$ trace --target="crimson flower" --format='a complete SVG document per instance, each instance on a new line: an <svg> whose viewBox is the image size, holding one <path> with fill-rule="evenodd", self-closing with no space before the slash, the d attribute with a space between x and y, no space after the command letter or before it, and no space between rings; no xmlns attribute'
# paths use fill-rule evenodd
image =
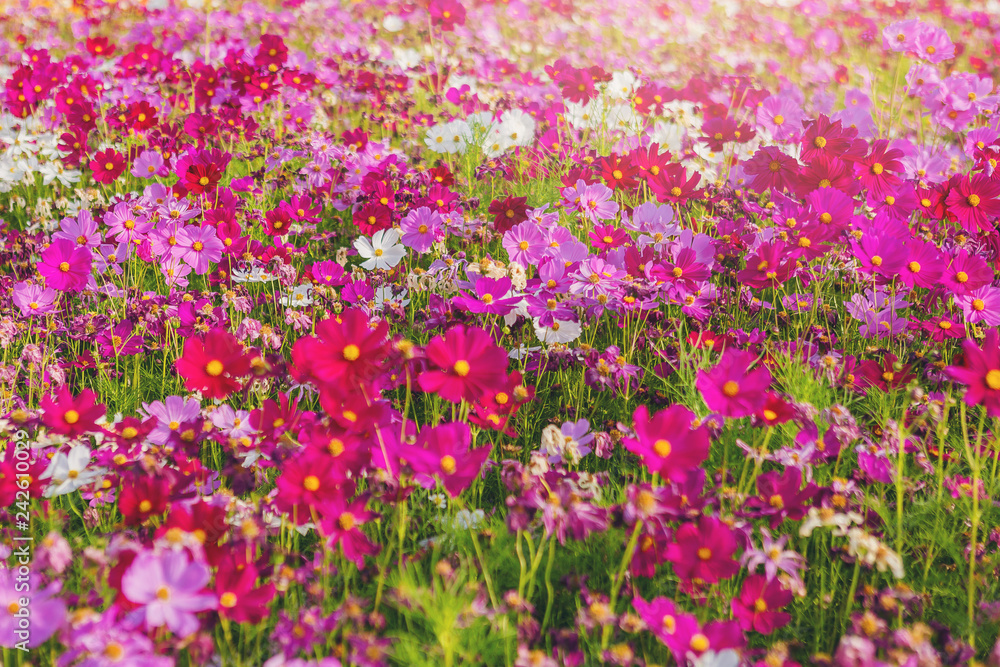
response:
<svg viewBox="0 0 1000 667"><path fill-rule="evenodd" d="M654 174L651 167L647 181L650 189L660 202L684 203L689 199L698 197L702 191L695 189L702 176L698 173L693 173L689 179L683 166L677 163L670 163Z"/></svg>
<svg viewBox="0 0 1000 667"><path fill-rule="evenodd" d="M770 634L788 623L791 617L788 613L775 611L791 603L793 597L792 592L784 589L777 577L769 582L764 575L755 574L750 576L745 580L739 597L730 601L733 613L743 630L754 630L765 635Z"/></svg>
<svg viewBox="0 0 1000 667"><path fill-rule="evenodd" d="M257 624L269 615L268 605L275 595L275 587L270 581L257 588L256 583L260 573L252 563L246 563L235 557L225 558L220 562L215 584L215 591L219 600L219 616L243 623Z"/></svg>
<svg viewBox="0 0 1000 667"><path fill-rule="evenodd" d="M516 197L510 196L503 200L493 200L488 209L488 213L494 216L494 227L496 232L502 234L523 221L527 220L527 197Z"/></svg>
<svg viewBox="0 0 1000 667"><path fill-rule="evenodd" d="M949 366L946 370L947 375L955 382L967 386L963 400L969 405L984 405L990 417L1000 416L1000 347L997 330L991 327L986 333L982 348L971 340L963 340L963 353L960 366Z"/></svg>
<svg viewBox="0 0 1000 667"><path fill-rule="evenodd" d="M53 433L73 438L88 432L100 431L95 422L106 414L105 404L96 404L96 393L89 389L84 389L78 396L74 397L66 385L63 385L55 398L47 395L42 398L40 406L44 411L42 421Z"/></svg>
<svg viewBox="0 0 1000 667"><path fill-rule="evenodd" d="M109 184L115 181L123 172L125 168L125 159L122 154L112 149L108 149L97 153L94 158L90 161L89 165L93 172L94 181L104 184Z"/></svg>
<svg viewBox="0 0 1000 667"><path fill-rule="evenodd" d="M192 391L200 391L204 397L223 399L233 392L241 389L242 385L237 378L249 375L251 356L244 351L238 339L224 329L218 328L207 333L202 341L196 338L188 339L185 344L183 354L175 363L178 374L185 379L185 387Z"/></svg>
<svg viewBox="0 0 1000 667"><path fill-rule="evenodd" d="M321 321L316 326L316 336L308 336L297 340L292 351L292 357L297 368L307 371L308 375L331 388L343 391L354 391L371 381L378 373L388 355L389 343L387 339L388 326L383 320L372 329L368 316L360 309L347 309L337 317Z"/></svg>
<svg viewBox="0 0 1000 667"><path fill-rule="evenodd" d="M140 525L152 516L158 516L166 511L170 492L170 485L167 479L161 476L151 476L142 471L134 470L126 475L122 481L122 487L118 496L118 509L122 513L126 525Z"/></svg>
<svg viewBox="0 0 1000 667"><path fill-rule="evenodd" d="M639 171L628 156L624 157L614 154L606 157L602 157L597 163L599 174L609 188L615 189L634 190L638 185L637 175Z"/></svg>
<svg viewBox="0 0 1000 667"><path fill-rule="evenodd" d="M428 360L437 368L426 371L419 376L420 388L426 392L436 392L444 399L453 402L467 401L472 402L493 391L505 383L508 360L504 350L496 346L487 332L479 328L470 328L460 325L448 330L443 337L438 335L425 347Z"/></svg>

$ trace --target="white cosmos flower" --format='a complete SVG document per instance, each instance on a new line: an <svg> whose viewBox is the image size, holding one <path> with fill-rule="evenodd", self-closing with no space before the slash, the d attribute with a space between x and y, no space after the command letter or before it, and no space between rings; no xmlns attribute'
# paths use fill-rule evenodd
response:
<svg viewBox="0 0 1000 667"><path fill-rule="evenodd" d="M397 15L391 14L386 15L382 23L382 27L387 31L393 33L401 31L406 23Z"/></svg>
<svg viewBox="0 0 1000 667"><path fill-rule="evenodd" d="M429 128L425 136L424 143L431 151L441 154L453 154L457 152L464 152L466 143L465 137L468 133L468 126L462 121L454 121L452 122L439 124Z"/></svg>
<svg viewBox="0 0 1000 667"><path fill-rule="evenodd" d="M504 113L502 120L498 128L501 135L511 146L528 146L534 141L536 122L529 114L519 109L513 109Z"/></svg>
<svg viewBox="0 0 1000 667"><path fill-rule="evenodd" d="M699 656L695 655L692 651L686 655L692 667L738 667L740 660L740 655L734 650L728 648L717 653L715 651L709 650Z"/></svg>
<svg viewBox="0 0 1000 667"><path fill-rule="evenodd" d="M290 293L283 295L280 300L281 304L288 307L305 307L313 304L312 291L312 285L299 285Z"/></svg>
<svg viewBox="0 0 1000 667"><path fill-rule="evenodd" d="M548 345L557 344L564 344L577 339L581 335L582 329L580 324L576 322L555 320L550 326L541 326L536 318L534 322L534 328L536 336L541 342Z"/></svg>
<svg viewBox="0 0 1000 667"><path fill-rule="evenodd" d="M255 283L268 282L276 279L275 276L269 274L261 267L255 267L248 271L240 270L236 269L232 271L231 276L233 281L237 283L247 283L245 282Z"/></svg>
<svg viewBox="0 0 1000 667"><path fill-rule="evenodd" d="M400 236L400 231L393 228L376 232L370 240L366 237L360 237L354 242L354 246L357 250L360 256L366 260L360 266L366 270L381 269L390 269L398 265L404 256L406 251L404 247L398 243Z"/></svg>
<svg viewBox="0 0 1000 667"><path fill-rule="evenodd" d="M101 470L87 470L86 467L91 458L91 451L85 444L72 447L68 455L62 452L57 453L44 473L40 474L40 479L51 479L52 483L44 492L45 497L57 496L72 492L96 480L101 474Z"/></svg>

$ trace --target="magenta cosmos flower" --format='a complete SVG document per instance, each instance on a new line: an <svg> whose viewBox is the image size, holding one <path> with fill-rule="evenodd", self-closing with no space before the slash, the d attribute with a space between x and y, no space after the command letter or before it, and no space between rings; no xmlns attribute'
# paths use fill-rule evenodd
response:
<svg viewBox="0 0 1000 667"><path fill-rule="evenodd" d="M971 177L957 177L954 185L950 190L946 199L949 213L953 214L968 232L989 232L994 229L991 220L995 221L996 217L1000 212L1000 185L991 178L983 174L976 174Z"/></svg>
<svg viewBox="0 0 1000 667"><path fill-rule="evenodd" d="M656 413L651 419L646 406L641 405L634 412L636 438L624 438L624 448L638 455L650 472L659 474L663 479L682 482L686 479L688 471L698 466L707 458L710 445L707 427L691 428L696 416L682 405L675 405Z"/></svg>
<svg viewBox="0 0 1000 667"><path fill-rule="evenodd" d="M733 556L737 549L737 542L732 530L718 518L702 515L697 524L689 523L682 526L676 532L674 542L667 548L666 559L674 563L675 571L682 580L687 581L697 579L709 584L734 576L740 569L740 565L734 560Z"/></svg>
<svg viewBox="0 0 1000 667"><path fill-rule="evenodd" d="M402 447L400 455L418 475L439 478L449 495L456 497L471 484L482 468L491 451L491 446L470 449L471 433L467 423L456 422L422 430L416 445Z"/></svg>
<svg viewBox="0 0 1000 667"><path fill-rule="evenodd" d="M66 239L57 239L41 254L41 260L37 265L37 270L46 280L46 285L56 290L69 292L78 291L86 285L90 274L92 263L92 257L90 251L86 248Z"/></svg>
<svg viewBox="0 0 1000 667"><path fill-rule="evenodd" d="M771 376L768 370L762 367L751 371L750 367L754 360L754 354L729 348L723 354L717 366L710 370L700 370L697 377L696 385L709 409L724 416L737 418L751 415L760 410L767 398L767 390L771 382Z"/></svg>
<svg viewBox="0 0 1000 667"><path fill-rule="evenodd" d="M426 392L436 392L447 401L458 402L464 399L471 402L504 385L508 362L506 353L495 344L487 332L479 328L467 328L460 325L448 330L444 336L437 336L426 346L426 353L429 360L437 369L428 370L419 376L420 388Z"/></svg>
<svg viewBox="0 0 1000 667"><path fill-rule="evenodd" d="M743 630L753 630L766 635L787 624L791 618L789 614L777 610L791 603L793 596L791 591L785 590L778 579L769 580L763 575L752 575L745 580L739 597L730 601L733 613Z"/></svg>
<svg viewBox="0 0 1000 667"><path fill-rule="evenodd" d="M991 417L1000 416L1000 347L997 330L992 328L987 331L982 349L970 340L963 341L963 357L961 366L949 366L946 371L949 377L956 383L966 385L964 400L969 405L983 405Z"/></svg>
<svg viewBox="0 0 1000 667"><path fill-rule="evenodd" d="M122 592L129 601L140 607L135 613L143 620L148 630L165 626L180 638L187 637L199 629L200 624L195 614L217 608L217 598L205 588L211 577L210 569L201 562L191 562L185 550L170 550L160 554L146 551L137 556L122 578Z"/></svg>

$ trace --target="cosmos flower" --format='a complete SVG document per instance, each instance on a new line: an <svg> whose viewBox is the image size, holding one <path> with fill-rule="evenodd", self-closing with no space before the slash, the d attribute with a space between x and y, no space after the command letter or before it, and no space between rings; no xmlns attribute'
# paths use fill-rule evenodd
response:
<svg viewBox="0 0 1000 667"><path fill-rule="evenodd" d="M45 490L45 497L53 497L68 494L92 483L101 476L102 471L95 468L87 469L91 459L91 449L85 445L80 444L72 447L68 454L60 451L53 457L49 466L39 478L51 480L51 484Z"/></svg>
<svg viewBox="0 0 1000 667"><path fill-rule="evenodd" d="M490 446L470 449L471 435L468 425L461 423L449 423L422 431L415 445L404 445L400 450L400 455L416 474L439 478L446 491L453 497L457 497L478 475L491 450Z"/></svg>
<svg viewBox="0 0 1000 667"><path fill-rule="evenodd" d="M132 614L150 630L165 626L179 638L187 637L197 631L200 626L196 613L217 609L217 597L206 589L211 577L211 572L205 564L190 560L187 550L168 550L159 554L145 550L137 556L121 578L121 591L128 600L138 607Z"/></svg>
<svg viewBox="0 0 1000 667"><path fill-rule="evenodd" d="M64 384L55 397L48 395L44 396L40 402L40 407L44 410L43 423L54 433L71 438L75 438L85 433L100 430L96 422L106 415L105 405L97 403L97 395L90 389L85 389L78 395L74 397L68 387Z"/></svg>
<svg viewBox="0 0 1000 667"><path fill-rule="evenodd" d="M10 569L6 567L0 567L0 603L4 612L0 616L0 647L12 649L23 641L27 647L35 648L43 644L67 623L67 610L65 602L56 596L62 587L62 582L54 581L45 586L39 574L30 570L23 574L16 569ZM24 631L21 619L28 619L28 632L23 636L17 632Z"/></svg>
<svg viewBox="0 0 1000 667"><path fill-rule="evenodd" d="M788 624L791 618L790 614L778 610L788 605L793 599L792 591L784 590L776 579L769 580L761 575L752 575L744 581L738 598L731 600L731 607L734 615L744 630L752 630L767 635Z"/></svg>
<svg viewBox="0 0 1000 667"><path fill-rule="evenodd" d="M250 368L250 355L246 353L238 340L225 329L217 328L208 332L203 339L189 338L185 343L182 356L176 360L175 365L178 374L184 378L186 387L193 391L199 391L208 398L223 398L243 387L240 378L249 374Z"/></svg>
<svg viewBox="0 0 1000 667"><path fill-rule="evenodd" d="M762 407L767 398L766 391L771 382L770 372L764 366L750 371L754 358L753 354L732 348L727 348L716 366L710 370L699 370L695 385L711 411L727 417L744 417L753 414Z"/></svg>
<svg viewBox="0 0 1000 667"><path fill-rule="evenodd" d="M58 292L54 289L27 282L19 282L14 286L13 297L13 302L19 309L23 317L32 317L38 315L44 315L53 311Z"/></svg>
<svg viewBox="0 0 1000 667"><path fill-rule="evenodd" d="M637 455L650 472L659 474L664 480L683 481L691 469L697 467L707 458L710 444L707 430L704 425L693 428L695 415L684 406L674 405L650 417L647 407L640 404L633 416L636 437L623 439L624 447Z"/></svg>
<svg viewBox="0 0 1000 667"><path fill-rule="evenodd" d="M365 261L360 264L366 270L380 269L385 270L391 269L398 265L406 253L404 247L398 243L400 236L399 230L393 229L385 229L374 234L370 241L365 237L359 238L353 243L359 254Z"/></svg>
<svg viewBox="0 0 1000 667"><path fill-rule="evenodd" d="M987 330L982 347L970 340L963 341L962 348L963 352L961 365L948 366L946 372L951 381L967 386L963 399L969 405L983 405L990 416L1000 416L1000 343L996 329L992 328Z"/></svg>
<svg viewBox="0 0 1000 667"><path fill-rule="evenodd" d="M507 366L507 355L502 349L496 346L486 331L478 328L469 328L459 325L448 330L444 336L437 336L426 346L427 359L434 365L419 376L420 388L426 392L436 392L447 401L458 402L465 400L472 402L504 383Z"/></svg>
<svg viewBox="0 0 1000 667"><path fill-rule="evenodd" d="M400 240L403 245L414 250L419 253L425 253L429 251L435 242L443 238L443 220L438 212L426 207L420 207L407 214L401 222L400 227L402 234Z"/></svg>
<svg viewBox="0 0 1000 667"><path fill-rule="evenodd" d="M91 252L85 247L81 247L74 242L66 239L56 239L41 255L41 259L37 266L38 271L46 280L46 286L62 292L75 292L80 290L87 284L90 274L92 263Z"/></svg>

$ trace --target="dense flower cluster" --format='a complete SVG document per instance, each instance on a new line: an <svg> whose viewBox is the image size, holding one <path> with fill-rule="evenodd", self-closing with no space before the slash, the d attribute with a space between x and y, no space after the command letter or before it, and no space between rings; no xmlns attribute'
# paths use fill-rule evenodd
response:
<svg viewBox="0 0 1000 667"><path fill-rule="evenodd" d="M285 667L410 664L850 667L1000 664L1000 119L1000 3L674 0L612 6L587 0L224 3L187 0L31 2L4 11L0 42L0 350L0 643L7 661L26 649L60 667L213 664ZM10 549L22 533L35 539L29 563ZM31 612L30 639L18 636L22 608Z"/></svg>

